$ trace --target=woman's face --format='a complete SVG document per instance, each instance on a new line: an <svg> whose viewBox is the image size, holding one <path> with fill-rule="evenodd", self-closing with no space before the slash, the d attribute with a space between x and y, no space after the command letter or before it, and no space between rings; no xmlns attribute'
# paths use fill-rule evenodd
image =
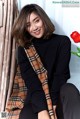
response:
<svg viewBox="0 0 80 119"><path fill-rule="evenodd" d="M44 32L44 27L43 23L41 19L38 15L33 12L32 12L28 18L27 19L27 30L31 36L35 37L36 38L41 38L43 36Z"/></svg>

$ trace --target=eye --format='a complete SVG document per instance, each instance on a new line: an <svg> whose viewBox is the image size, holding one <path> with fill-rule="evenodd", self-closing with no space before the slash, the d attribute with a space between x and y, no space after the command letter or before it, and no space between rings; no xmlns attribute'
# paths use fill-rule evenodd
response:
<svg viewBox="0 0 80 119"><path fill-rule="evenodd" d="M40 20L41 19L36 19L35 21L37 24Z"/></svg>

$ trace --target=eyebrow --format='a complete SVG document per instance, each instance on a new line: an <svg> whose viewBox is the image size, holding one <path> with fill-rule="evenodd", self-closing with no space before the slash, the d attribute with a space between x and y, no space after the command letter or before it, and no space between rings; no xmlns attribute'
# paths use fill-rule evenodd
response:
<svg viewBox="0 0 80 119"><path fill-rule="evenodd" d="M33 21L34 21L39 18L38 16L34 18ZM27 22L28 25L30 22Z"/></svg>

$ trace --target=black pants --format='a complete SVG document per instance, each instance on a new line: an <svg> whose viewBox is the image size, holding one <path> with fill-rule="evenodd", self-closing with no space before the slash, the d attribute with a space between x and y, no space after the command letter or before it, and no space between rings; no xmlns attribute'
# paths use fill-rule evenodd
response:
<svg viewBox="0 0 80 119"><path fill-rule="evenodd" d="M61 100L63 107L63 111L64 119L80 119L80 94L78 90L73 84L68 83L66 84L61 88L61 93L60 91L61 95Z"/></svg>
<svg viewBox="0 0 80 119"><path fill-rule="evenodd" d="M63 109L63 113L62 110L60 102L57 109L57 113L58 119L63 119L63 115L64 115L64 119L80 119L80 96L79 92L76 87L72 84L68 84L70 83L66 84L61 88L61 90L60 95ZM20 115L19 119L38 119L38 115L36 113L35 115L32 109L32 105L30 104L27 105L25 105L20 114ZM62 113L64 114L61 114Z"/></svg>

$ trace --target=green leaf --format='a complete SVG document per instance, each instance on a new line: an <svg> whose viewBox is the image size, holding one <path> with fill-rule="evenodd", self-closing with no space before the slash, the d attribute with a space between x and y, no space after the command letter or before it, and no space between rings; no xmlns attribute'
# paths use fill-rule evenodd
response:
<svg viewBox="0 0 80 119"><path fill-rule="evenodd" d="M71 53L79 57L80 57L80 52L75 52L71 51Z"/></svg>
<svg viewBox="0 0 80 119"><path fill-rule="evenodd" d="M79 53L78 51L77 56L80 57L80 52Z"/></svg>
<svg viewBox="0 0 80 119"><path fill-rule="evenodd" d="M72 54L77 55L77 52L75 52L71 51Z"/></svg>
<svg viewBox="0 0 80 119"><path fill-rule="evenodd" d="M78 47L77 48L77 49L80 53L80 48Z"/></svg>

